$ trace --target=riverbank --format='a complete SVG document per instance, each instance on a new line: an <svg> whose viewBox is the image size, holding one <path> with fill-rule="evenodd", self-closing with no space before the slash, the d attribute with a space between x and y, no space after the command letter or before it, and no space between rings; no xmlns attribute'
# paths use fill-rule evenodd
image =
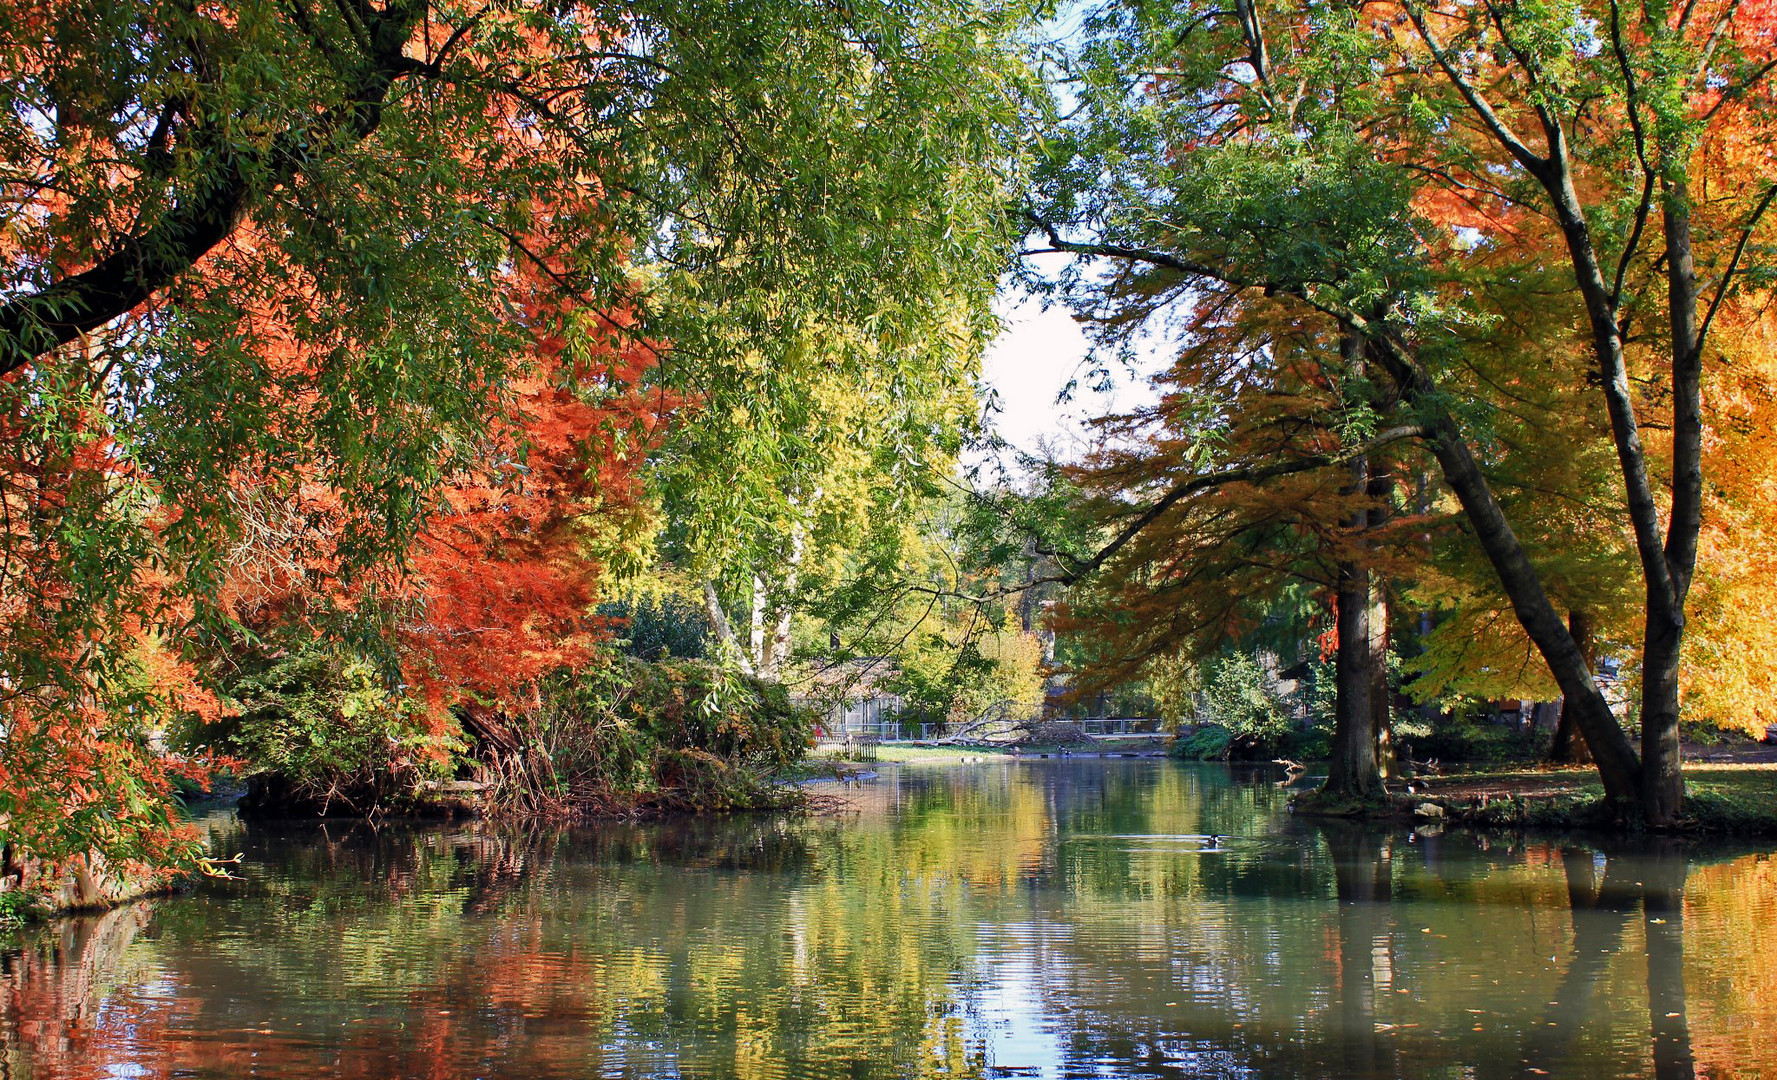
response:
<svg viewBox="0 0 1777 1080"><path fill-rule="evenodd" d="M1300 794L1293 805L1298 813L1328 816L1440 822L1484 829L1595 830L1623 831L1620 812L1606 800L1595 770L1588 767L1510 767L1421 778L1397 786L1383 803L1360 804L1319 799L1313 792ZM1696 763L1685 768L1687 792L1682 818L1674 832L1703 836L1777 837L1777 762Z"/></svg>

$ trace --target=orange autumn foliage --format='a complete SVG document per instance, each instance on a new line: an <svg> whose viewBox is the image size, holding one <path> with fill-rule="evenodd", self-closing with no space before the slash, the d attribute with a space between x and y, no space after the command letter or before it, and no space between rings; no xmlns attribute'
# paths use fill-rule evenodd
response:
<svg viewBox="0 0 1777 1080"><path fill-rule="evenodd" d="M395 653L408 698L422 702L435 736L455 733L450 707L467 703L497 708L521 705L542 675L581 666L609 634L605 621L593 614L602 564L590 540L602 527L637 528L648 512L640 469L648 449L680 398L641 385L661 350L636 332L628 314L575 311L528 289L524 274L516 274L513 292L533 347L526 363L488 403L489 426L468 467L446 473L400 564L353 574L342 559L341 492L306 482L266 514L265 534L244 544L224 596L238 618L263 630L301 625L325 634L325 613L373 608ZM243 490L272 489L242 480Z"/></svg>
<svg viewBox="0 0 1777 1080"><path fill-rule="evenodd" d="M89 404L66 405L68 440L47 444L19 437L35 419L12 397L13 411L0 419L0 437L8 450L0 461L0 651L34 659L30 678L0 680L0 869L16 888L51 888L72 865L83 869L67 900L87 904L163 883L165 866L188 859L194 834L175 818L170 799L174 778L206 776L212 761L205 754L166 756L156 742L159 724L171 711L212 719L223 706L158 629L190 615L191 605L170 588L166 569L146 560L133 568L138 602L97 611L82 591L80 575L97 575L108 560L139 558L127 548L131 519L164 517L141 478L124 465Z"/></svg>
<svg viewBox="0 0 1777 1080"><path fill-rule="evenodd" d="M416 614L399 633L422 694L435 707L471 697L485 704L509 704L548 671L582 665L608 633L603 621L591 615L601 565L587 550L586 517L621 518L644 512L640 468L648 442L676 399L636 389L658 352L646 341L621 342L626 327L610 323L610 336L591 357L563 364L560 338L547 338L538 345L541 371L528 374L514 385L513 428L488 448L504 463L451 480L411 551L411 570L402 587ZM550 377L553 369L564 370L563 382Z"/></svg>

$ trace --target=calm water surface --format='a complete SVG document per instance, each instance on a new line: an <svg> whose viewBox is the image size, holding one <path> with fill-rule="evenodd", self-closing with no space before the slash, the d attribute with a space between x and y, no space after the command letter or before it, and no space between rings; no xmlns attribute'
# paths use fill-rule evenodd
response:
<svg viewBox="0 0 1777 1080"><path fill-rule="evenodd" d="M1768 851L1677 846L1613 848L1365 830L1292 819L1270 774L1146 761L1043 761L899 771L849 789L846 813L803 821L740 820L518 833L480 827L274 830L217 824L219 845L246 853L243 882L45 927L5 958L0 980L0 1077L153 1077L1208 1077L1777 1076L1777 870Z"/></svg>

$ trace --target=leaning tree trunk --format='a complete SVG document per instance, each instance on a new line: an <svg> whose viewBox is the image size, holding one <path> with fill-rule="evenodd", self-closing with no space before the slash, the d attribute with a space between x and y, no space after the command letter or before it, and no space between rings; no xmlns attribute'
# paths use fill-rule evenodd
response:
<svg viewBox="0 0 1777 1080"><path fill-rule="evenodd" d="M1492 565L1520 623L1551 670L1593 755L1608 798L1640 804L1642 782L1641 761L1601 692L1580 649L1549 598L1538 573L1499 504L1480 465L1432 378L1400 342L1384 334L1369 340L1372 351L1409 403L1425 412L1429 446L1473 529L1476 541Z"/></svg>
<svg viewBox="0 0 1777 1080"><path fill-rule="evenodd" d="M1550 762L1558 764L1589 764L1592 760L1592 755L1577 722L1577 709L1570 708L1567 699L1563 698L1550 753ZM1585 610L1571 610L1568 621L1570 634L1580 649L1587 668L1596 671L1596 651L1590 615Z"/></svg>
<svg viewBox="0 0 1777 1080"><path fill-rule="evenodd" d="M1543 187L1563 238L1585 311L1624 486L1628 515L1646 587L1641 755L1623 752L1600 715L1592 680L1574 678L1569 661L1566 634L1524 622L1567 694L1577 695L1580 721L1609 795L1635 798L1648 824L1660 828L1676 823L1684 792L1679 749L1678 681L1686 602L1697 559L1703 496L1700 379L1708 317L1698 324L1699 288L1694 257L1688 170L1694 151L1688 130L1694 78L1713 75L1707 62L1696 72L1674 63L1646 73L1647 83L1638 90L1625 54L1618 52L1626 80L1628 116L1646 181L1640 214L1651 210L1656 176L1662 228L1670 344L1671 459L1666 529L1661 529L1661 492L1650 472L1627 361L1620 267L1614 284L1603 265L1579 190L1569 144L1560 124L1539 106L1548 137L1544 156L1518 140L1493 112L1450 53L1439 47L1418 4L1406 11L1444 73L1491 135ZM1668 19L1652 18L1647 24L1657 54L1684 34ZM1718 279L1712 314L1735 272L1741 247ZM1768 192L1742 233L1742 246L1773 195ZM1633 778L1622 775L1626 762L1635 764ZM1514 594L1514 605L1523 619L1527 610Z"/></svg>
<svg viewBox="0 0 1777 1080"><path fill-rule="evenodd" d="M738 638L713 582L704 582L704 597L706 610L723 652L748 675L756 674L747 650Z"/></svg>

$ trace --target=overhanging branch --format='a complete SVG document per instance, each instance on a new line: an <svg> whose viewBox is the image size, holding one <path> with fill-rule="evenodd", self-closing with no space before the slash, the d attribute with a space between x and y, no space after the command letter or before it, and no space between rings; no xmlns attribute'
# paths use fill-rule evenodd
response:
<svg viewBox="0 0 1777 1080"><path fill-rule="evenodd" d="M1090 559L1061 574L1038 579L1033 584L1046 582L1072 584L1101 568L1108 560L1179 502L1198 492L1237 483L1255 483L1348 462L1400 441L1425 436L1425 429L1417 425L1406 425L1390 429L1363 443L1337 454L1314 455L1266 465L1245 466L1192 477L1177 484L1145 511L1130 522Z"/></svg>

